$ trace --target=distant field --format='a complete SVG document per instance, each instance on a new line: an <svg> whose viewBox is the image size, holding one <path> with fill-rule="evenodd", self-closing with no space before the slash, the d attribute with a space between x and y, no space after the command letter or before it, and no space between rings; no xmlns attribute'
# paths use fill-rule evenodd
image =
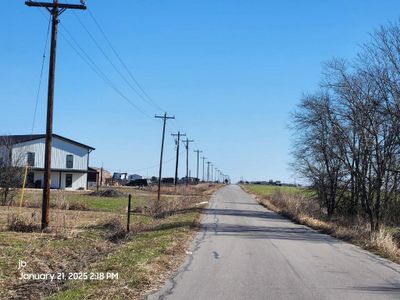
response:
<svg viewBox="0 0 400 300"><path fill-rule="evenodd" d="M253 192L263 196L269 196L279 191L281 192L293 194L308 193L310 192L307 189L300 187L276 186L270 185L244 185L245 188L248 189Z"/></svg>

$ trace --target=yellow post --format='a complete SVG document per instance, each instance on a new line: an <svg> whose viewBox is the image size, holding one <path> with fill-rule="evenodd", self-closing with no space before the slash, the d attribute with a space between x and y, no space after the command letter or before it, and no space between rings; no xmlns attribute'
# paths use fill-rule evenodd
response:
<svg viewBox="0 0 400 300"><path fill-rule="evenodd" d="M22 203L23 201L25 188L27 176L28 170L28 165L26 164L25 168L23 184L22 189L20 201L19 210L19 215L21 212Z"/></svg>

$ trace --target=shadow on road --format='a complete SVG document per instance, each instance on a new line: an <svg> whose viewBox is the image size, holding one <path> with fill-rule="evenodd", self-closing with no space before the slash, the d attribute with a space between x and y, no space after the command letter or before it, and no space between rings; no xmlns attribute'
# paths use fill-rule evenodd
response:
<svg viewBox="0 0 400 300"><path fill-rule="evenodd" d="M218 218L218 216L229 216L239 219L237 220L232 220L231 225L220 221L209 223L206 222L200 225L200 230L213 232L214 234L231 236L233 235L247 238L260 239L296 240L315 242L332 243L338 243L340 242L330 237L312 230L305 227L293 225L290 221L274 213L266 211L243 210L225 209L205 209L202 213L209 215L214 215L214 217ZM263 220L267 221L268 220L281 221L278 226L270 226L241 224L243 218L254 218L259 221ZM254 223L263 224L264 222L249 222Z"/></svg>
<svg viewBox="0 0 400 300"><path fill-rule="evenodd" d="M203 212L204 214L229 216L242 217L259 218L272 220L285 220L286 222L286 219L275 213L270 212L266 211L243 210L232 209L204 209Z"/></svg>
<svg viewBox="0 0 400 300"><path fill-rule="evenodd" d="M385 292L385 294L400 295L400 283L399 286L395 287L391 286L375 286L357 287L353 287L354 290L362 291L367 292Z"/></svg>

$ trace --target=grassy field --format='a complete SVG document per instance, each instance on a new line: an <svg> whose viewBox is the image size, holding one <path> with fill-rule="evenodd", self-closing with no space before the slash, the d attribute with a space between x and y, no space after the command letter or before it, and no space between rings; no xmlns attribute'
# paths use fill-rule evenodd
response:
<svg viewBox="0 0 400 300"><path fill-rule="evenodd" d="M90 191L82 192L84 191L72 191L68 192L64 191L53 191L51 194L51 206L55 207L59 207L67 203L72 208L76 207L82 209L100 211L119 212L123 212L127 205L128 194L132 194L133 201L139 203L143 203L154 194L132 188L130 189L125 189L120 192L121 196L117 197L104 197L93 195L92 196ZM41 190L28 190L25 194L22 205L26 207L40 207L42 199L42 194ZM16 196L15 206L19 206L20 200L20 194Z"/></svg>
<svg viewBox="0 0 400 300"><path fill-rule="evenodd" d="M34 204L42 198L39 192L29 190L23 207L0 207L0 299L138 299L151 289L160 285L171 272L176 269L185 256L188 243L194 232L201 213L201 208L198 204L208 200L210 194L216 190L216 186L203 186L191 191L172 195L163 196L162 200L166 211L182 211L162 218L156 218L150 213L134 213L131 218L131 231L128 235L125 230L126 222L127 192L133 193L133 208L141 207L138 211L142 211L151 206L155 196L154 192L135 190L124 191L122 196L114 198L92 196L85 192L75 192L53 193L51 215L51 231L43 234L37 230L33 232L17 232L7 229L11 218L16 216L31 225L36 226L40 223L40 209ZM61 274L65 277L72 276L71 280L19 280L21 273L48 274ZM17 269L19 260L27 261L27 266L22 270ZM63 203L77 203L73 209ZM102 279L102 275L115 278Z"/></svg>
<svg viewBox="0 0 400 300"><path fill-rule="evenodd" d="M301 188L283 186L263 185L246 185L246 189L247 188L261 195L266 196L271 195L275 192L277 191L281 191L291 193L297 193L301 191Z"/></svg>
<svg viewBox="0 0 400 300"><path fill-rule="evenodd" d="M296 195L301 194L308 195L312 195L312 191L302 187L283 186L265 185L256 185L252 184L254 185L245 185L245 188L249 190L262 196L270 196L277 192L288 193L286 194Z"/></svg>

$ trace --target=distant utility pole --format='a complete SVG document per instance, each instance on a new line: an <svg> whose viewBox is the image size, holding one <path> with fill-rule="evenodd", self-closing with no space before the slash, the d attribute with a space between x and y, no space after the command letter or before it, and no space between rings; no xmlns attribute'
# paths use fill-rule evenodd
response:
<svg viewBox="0 0 400 300"><path fill-rule="evenodd" d="M193 152L197 153L197 175L196 177L198 181L200 181L199 178L199 156L201 152L202 154L202 151L200 150L196 150Z"/></svg>
<svg viewBox="0 0 400 300"><path fill-rule="evenodd" d="M44 230L48 227L49 223L50 196L51 178L51 155L52 145L53 123L53 112L54 96L55 78L56 56L57 37L58 29L59 17L66 9L76 9L85 10L86 8L85 4L80 5L59 3L59 0L55 0L51 3L45 2L40 2L26 1L25 4L31 7L37 7L46 8L52 16L52 28L51 39L50 60L49 67L48 88L47 111L46 134L45 146L44 177L42 207L42 214L41 229Z"/></svg>
<svg viewBox="0 0 400 300"><path fill-rule="evenodd" d="M209 160L207 163L207 182L211 181L209 180L210 178L209 179L210 173L210 166L211 162Z"/></svg>
<svg viewBox="0 0 400 300"><path fill-rule="evenodd" d="M202 167L203 165L202 172L202 179L203 183L205 180L205 176L204 178L205 172L205 159L206 159L208 158L204 156L201 158L203 161Z"/></svg>
<svg viewBox="0 0 400 300"><path fill-rule="evenodd" d="M185 141L184 139L184 143L186 148L186 186L188 186L189 174L188 176L189 172L189 144L192 142L194 142L194 140L189 140L187 137Z"/></svg>
<svg viewBox="0 0 400 300"><path fill-rule="evenodd" d="M211 178L211 182L213 182L213 172L214 166L211 162L211 168L210 169L211 173L210 178Z"/></svg>
<svg viewBox="0 0 400 300"><path fill-rule="evenodd" d="M155 115L155 118L158 118L163 119L163 125L162 138L161 147L160 162L159 169L158 188L158 192L157 201L158 201L157 205L161 204L160 203L161 182L162 172L163 153L164 145L165 130L166 126L166 121L169 119L175 119L175 117L173 116L167 116L167 114L166 112L163 116Z"/></svg>
<svg viewBox="0 0 400 300"><path fill-rule="evenodd" d="M186 136L186 134L181 134L178 130L178 133L176 134L170 134L175 137L177 137L176 142L177 147L176 152L176 159L175 176L175 186L177 186L178 180L178 171L179 157L180 139L181 136Z"/></svg>
<svg viewBox="0 0 400 300"><path fill-rule="evenodd" d="M100 188L102 186L103 180L103 163L102 166L100 170Z"/></svg>

